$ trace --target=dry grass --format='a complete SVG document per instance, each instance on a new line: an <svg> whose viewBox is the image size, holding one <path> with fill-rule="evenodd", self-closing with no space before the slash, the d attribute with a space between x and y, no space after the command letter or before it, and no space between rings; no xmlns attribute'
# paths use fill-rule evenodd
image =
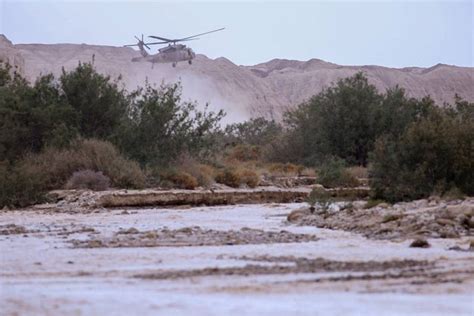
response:
<svg viewBox="0 0 474 316"><path fill-rule="evenodd" d="M272 163L274 164L270 164L267 168L271 175L272 176L297 176L301 174L306 168L304 166L292 164L293 163Z"/></svg>
<svg viewBox="0 0 474 316"><path fill-rule="evenodd" d="M313 168L305 168L303 169L302 169L299 175L301 176L310 177L316 177L317 175L316 170Z"/></svg>
<svg viewBox="0 0 474 316"><path fill-rule="evenodd" d="M260 181L260 177L259 176L255 171L248 169L241 169L237 171L240 177L240 181L242 184L246 184L248 187L253 188L257 187Z"/></svg>
<svg viewBox="0 0 474 316"><path fill-rule="evenodd" d="M236 161L256 161L261 159L262 153L261 148L257 146L242 144L238 145L237 145L230 149L227 155L227 160L231 161L229 162Z"/></svg>

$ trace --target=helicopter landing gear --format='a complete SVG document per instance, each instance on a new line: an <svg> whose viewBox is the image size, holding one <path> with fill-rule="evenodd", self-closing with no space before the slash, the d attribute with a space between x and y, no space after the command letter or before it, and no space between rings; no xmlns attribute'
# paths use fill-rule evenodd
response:
<svg viewBox="0 0 474 316"><path fill-rule="evenodd" d="M190 60L192 59L188 60L188 64L191 65L192 64L192 60Z"/></svg>
<svg viewBox="0 0 474 316"><path fill-rule="evenodd" d="M173 62L172 65L173 68L175 68L177 64L176 62Z"/></svg>

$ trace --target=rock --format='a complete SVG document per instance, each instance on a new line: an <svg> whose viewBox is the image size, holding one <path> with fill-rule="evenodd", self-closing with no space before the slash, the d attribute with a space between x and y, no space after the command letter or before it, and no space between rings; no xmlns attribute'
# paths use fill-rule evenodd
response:
<svg viewBox="0 0 474 316"><path fill-rule="evenodd" d="M419 239L415 239L410 245L410 247L415 248L429 248L430 246L430 245L427 240L422 238L417 238Z"/></svg>
<svg viewBox="0 0 474 316"><path fill-rule="evenodd" d="M139 230L133 227L130 228L126 230L122 230L117 233L121 234L138 234L139 232Z"/></svg>
<svg viewBox="0 0 474 316"><path fill-rule="evenodd" d="M387 214L383 217L382 222L383 223L385 223L401 219L404 216L401 214Z"/></svg>
<svg viewBox="0 0 474 316"><path fill-rule="evenodd" d="M446 207L446 212L450 214L455 217L461 214L469 216L473 211L472 212L473 207L471 205L463 204L459 204L457 205L450 205Z"/></svg>
<svg viewBox="0 0 474 316"><path fill-rule="evenodd" d="M442 218L438 218L437 220L436 218L436 223L440 224L438 225L449 226L456 226L457 223L454 221L450 219Z"/></svg>
<svg viewBox="0 0 474 316"><path fill-rule="evenodd" d="M437 206L438 202L434 201L430 201L428 204L429 207L433 207Z"/></svg>
<svg viewBox="0 0 474 316"><path fill-rule="evenodd" d="M353 203L352 201L353 208L357 210L359 210L364 209L364 208L367 203L366 201L354 201Z"/></svg>
<svg viewBox="0 0 474 316"><path fill-rule="evenodd" d="M417 208L423 208L428 206L429 204L428 205L428 200L426 199L422 199L415 202L416 209Z"/></svg>
<svg viewBox="0 0 474 316"><path fill-rule="evenodd" d="M474 229L474 220L472 219L470 219L467 223L467 227L471 229Z"/></svg>
<svg viewBox="0 0 474 316"><path fill-rule="evenodd" d="M298 209L293 211L287 216L287 220L290 222L295 222L311 214L309 209L308 208L304 208L302 209Z"/></svg>
<svg viewBox="0 0 474 316"><path fill-rule="evenodd" d="M390 205L388 203L384 202L377 205L379 208L385 209L390 207Z"/></svg>
<svg viewBox="0 0 474 316"><path fill-rule="evenodd" d="M443 238L459 238L460 236L457 232L450 230L446 230L448 231L441 231L440 233L440 237Z"/></svg>
<svg viewBox="0 0 474 316"><path fill-rule="evenodd" d="M470 218L463 214L461 214L461 215L457 217L457 219L461 226L465 227L467 229L474 228L474 221L470 219Z"/></svg>

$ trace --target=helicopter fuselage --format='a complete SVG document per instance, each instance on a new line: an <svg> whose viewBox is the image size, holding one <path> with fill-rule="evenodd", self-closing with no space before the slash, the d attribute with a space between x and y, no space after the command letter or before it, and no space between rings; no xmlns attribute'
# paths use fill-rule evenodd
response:
<svg viewBox="0 0 474 316"><path fill-rule="evenodd" d="M148 54L144 48L140 44L139 47L142 57L136 57L132 59L133 62L137 62L144 61L151 62L152 64L157 63L172 63L173 67L179 62L186 61L191 64L193 58L195 58L195 54L193 50L181 44L171 45L161 48L157 54Z"/></svg>

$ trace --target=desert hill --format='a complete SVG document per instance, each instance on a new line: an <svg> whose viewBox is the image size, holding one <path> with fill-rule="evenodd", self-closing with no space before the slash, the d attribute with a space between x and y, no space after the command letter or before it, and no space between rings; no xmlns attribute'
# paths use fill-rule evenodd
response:
<svg viewBox="0 0 474 316"><path fill-rule="evenodd" d="M474 68L439 64L429 68L410 67L397 69L378 66L343 66L316 59L301 61L278 59L252 66L239 66L224 58L210 59L203 55L198 55L191 66L183 62L173 69L170 64L155 64L153 69L151 63L130 61L140 53L131 48L77 44L12 44L4 35L0 35L0 59L7 59L23 73L29 81L33 81L41 74L52 73L59 76L63 67L67 70L74 68L79 61L87 62L93 61L97 70L114 78L121 75L124 86L129 90L143 85L146 80L153 83L181 81L183 85L183 94L185 99L197 100L201 105L209 101L211 110L223 108L228 114L227 121L236 121L259 115L279 117L285 108L296 105L315 94L338 79L349 76L359 71L365 71L371 83L382 91L397 84L406 89L409 96L418 97L429 95L440 105L453 101L455 93L470 101L474 101Z"/></svg>

